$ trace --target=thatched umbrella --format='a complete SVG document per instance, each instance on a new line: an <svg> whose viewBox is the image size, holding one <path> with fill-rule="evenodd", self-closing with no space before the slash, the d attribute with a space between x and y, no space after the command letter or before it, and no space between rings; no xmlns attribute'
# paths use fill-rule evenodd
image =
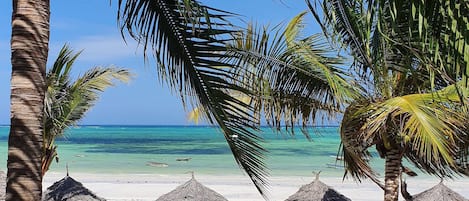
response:
<svg viewBox="0 0 469 201"><path fill-rule="evenodd" d="M292 195L284 201L350 201L352 200L339 193L319 180L319 174L320 173L316 174L316 178L312 183L305 185L302 186L296 193Z"/></svg>
<svg viewBox="0 0 469 201"><path fill-rule="evenodd" d="M88 189L84 187L81 183L76 181L68 175L59 181L55 182L52 186L48 187L46 191L43 196L43 201L104 201L106 200L97 196Z"/></svg>
<svg viewBox="0 0 469 201"><path fill-rule="evenodd" d="M0 172L0 200L5 200L6 190L6 176L5 172L1 171Z"/></svg>
<svg viewBox="0 0 469 201"><path fill-rule="evenodd" d="M192 173L192 178L188 181L170 192L159 197L156 201L176 201L174 200L181 201L228 201L222 195L206 187L197 181L195 179Z"/></svg>
<svg viewBox="0 0 469 201"><path fill-rule="evenodd" d="M469 201L469 200L465 198L456 192L452 190L443 184L442 180L439 184L427 190L416 195L412 196L412 200L415 201Z"/></svg>

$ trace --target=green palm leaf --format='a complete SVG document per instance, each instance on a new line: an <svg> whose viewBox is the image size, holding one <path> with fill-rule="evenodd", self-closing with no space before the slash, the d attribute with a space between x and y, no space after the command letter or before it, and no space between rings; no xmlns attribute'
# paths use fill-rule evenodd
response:
<svg viewBox="0 0 469 201"><path fill-rule="evenodd" d="M325 35L333 39L332 41L342 41L342 47L346 48L350 48L349 50L354 57L359 61L353 64L362 68L365 73L368 68L373 67L370 55L371 50L369 44L370 43L369 39L374 27L372 26L376 13L373 13L373 9L366 9L375 6L373 2L363 1L338 0L324 1L313 6L310 0L305 0L317 21L323 29ZM322 10L323 21L320 18L320 14L317 9L318 5Z"/></svg>
<svg viewBox="0 0 469 201"><path fill-rule="evenodd" d="M225 54L226 50L225 43L230 37L229 33L234 33L233 29L225 19L230 13L204 6L195 1L187 0L158 0L154 1L146 0L119 0L119 19L121 23L122 32L127 31L131 37L143 45L145 54L150 48L158 63L158 71L161 78L182 97L185 106L188 99L193 106L201 106L209 122L218 124L221 129L237 163L247 173L262 195L266 198L267 176L267 168L264 162L266 150L259 144L264 140L256 133L258 130L258 121L252 116L253 108L249 105L233 97L232 93L250 93L231 82L234 78L230 71L231 65L220 60Z"/></svg>
<svg viewBox="0 0 469 201"><path fill-rule="evenodd" d="M376 136L369 136L365 134L367 130L365 126L367 122L366 120L372 111L370 106L374 104L365 98L361 100L357 100L348 106L344 113L340 127L341 145L342 154L346 171L344 177L349 174L354 178L360 181L365 178L369 178L374 182L383 188L383 186L377 177L377 173L372 169L369 163L369 160L372 156L367 149L375 144Z"/></svg>
<svg viewBox="0 0 469 201"><path fill-rule="evenodd" d="M341 58L333 57L331 51L318 34L304 38L299 37L302 32L302 23L305 13L301 13L290 21L284 30L280 30L281 24L270 30L266 27L260 28L251 25L242 33L238 33L236 41L230 46L229 59L237 68L236 75L240 76L238 80L242 86L250 87L255 93L252 102L256 109L257 114L263 113L269 123L279 129L283 123L287 123L287 128L298 124L300 118L304 129L308 125L310 120L315 121L318 113L331 115L339 111L342 104L348 96L352 97L357 94L346 80L347 75L338 67L344 62ZM308 138L308 132L304 132Z"/></svg>
<svg viewBox="0 0 469 201"><path fill-rule="evenodd" d="M435 93L421 94L413 94L389 99L378 105L376 110L370 115L370 119L365 126L367 134L366 138L370 138L382 128L390 121L394 121L398 118L404 118L401 122L398 132L399 141L409 150L409 156L413 159L419 159L410 161L429 173L436 174L441 177L449 176L460 171L457 166L457 160L463 158L461 154L464 148L459 146L468 142L467 127L468 115L460 112L467 103L467 102L462 103L456 85L451 85ZM462 94L465 94L465 100L467 100L467 90Z"/></svg>
<svg viewBox="0 0 469 201"><path fill-rule="evenodd" d="M406 8L412 16L411 21L413 26L418 28L414 31L415 45L419 45L420 54L427 59L430 64L440 71L446 74L454 83L460 80L465 82L464 87L468 87L467 80L469 73L469 19L467 15L469 11L469 3L466 1L455 0L449 1L437 0L439 1L412 1L410 5ZM402 9L398 7L397 9Z"/></svg>
<svg viewBox="0 0 469 201"><path fill-rule="evenodd" d="M131 77L129 70L113 67L96 67L89 70L83 75L74 80L70 76L73 65L81 52L74 53L66 44L61 50L53 66L47 73L47 90L45 98L44 114L44 131L43 135L44 141L43 174L47 171L52 161L57 155L56 151L55 138L63 135L66 129L77 124L77 122L83 118L88 110L95 104L99 97L99 93L104 91L107 88L115 85L115 81L127 82Z"/></svg>

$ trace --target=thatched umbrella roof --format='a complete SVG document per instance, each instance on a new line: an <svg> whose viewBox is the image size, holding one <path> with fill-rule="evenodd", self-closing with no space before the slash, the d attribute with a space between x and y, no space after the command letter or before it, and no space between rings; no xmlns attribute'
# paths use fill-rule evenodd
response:
<svg viewBox="0 0 469 201"><path fill-rule="evenodd" d="M415 201L469 201L469 200L465 198L456 192L452 190L443 184L443 182L440 182L439 184L427 190L416 195L412 196L412 200Z"/></svg>
<svg viewBox="0 0 469 201"><path fill-rule="evenodd" d="M303 185L296 193L292 195L284 201L350 201L352 200L339 193L319 180L319 173L318 173L315 180L311 183L306 185Z"/></svg>
<svg viewBox="0 0 469 201"><path fill-rule="evenodd" d="M43 201L104 201L106 200L97 196L88 189L83 186L80 182L78 182L69 176L68 175L59 181L55 182L52 186L48 187L46 191L43 196Z"/></svg>
<svg viewBox="0 0 469 201"><path fill-rule="evenodd" d="M6 176L5 172L1 171L0 172L0 200L5 200L6 192Z"/></svg>
<svg viewBox="0 0 469 201"><path fill-rule="evenodd" d="M183 201L228 201L222 195L206 187L194 179L193 174L191 179L170 192L159 197L156 201L176 201L174 200Z"/></svg>

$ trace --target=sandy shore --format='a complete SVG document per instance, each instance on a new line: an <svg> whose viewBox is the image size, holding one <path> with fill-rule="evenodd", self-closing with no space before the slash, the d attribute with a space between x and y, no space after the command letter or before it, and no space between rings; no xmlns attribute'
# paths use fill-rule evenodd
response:
<svg viewBox="0 0 469 201"><path fill-rule="evenodd" d="M173 175L141 174L95 174L73 173L69 175L81 183L99 196L112 201L140 201L155 200L160 196L172 190L190 179L190 174ZM247 176L226 176L204 175L196 175L196 178L199 182L221 194L231 201L262 201L264 200L257 192ZM340 178L326 177L321 177L320 180L353 200L362 201L371 201L382 200L382 191L373 183L366 181L358 184L353 181L349 180L344 181ZM301 185L309 183L313 180L313 176L309 177L300 177L270 177L271 187L270 194L270 201L277 201L284 200L297 191ZM415 179L408 179L409 193L415 194L430 188L438 183L438 179L425 178ZM465 197L469 199L469 179L460 179L458 180L445 181L445 185L451 188ZM44 189L65 176L64 173L48 173L44 179Z"/></svg>

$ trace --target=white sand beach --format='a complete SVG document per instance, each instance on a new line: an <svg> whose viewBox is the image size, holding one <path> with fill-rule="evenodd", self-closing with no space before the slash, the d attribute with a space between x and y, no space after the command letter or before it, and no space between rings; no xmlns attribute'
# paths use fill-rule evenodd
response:
<svg viewBox="0 0 469 201"><path fill-rule="evenodd" d="M155 200L160 196L172 190L190 179L190 174L170 175L146 174L97 174L71 173L70 176L83 184L87 188L94 192L99 196L112 201L140 201ZM207 175L195 175L196 179L204 185L216 191L224 196L231 201L263 201L264 199L259 195L247 176L229 176ZM371 201L382 200L383 193L376 185L368 181L363 182L358 184L351 180L342 181L342 178L326 177L320 177L320 180L351 199L358 201ZM284 176L280 177L270 177L271 187L270 194L270 201L279 201L284 200L294 193L303 185L309 183L314 179L313 176L309 177L301 177L295 176L289 177ZM439 183L438 178L408 178L408 189L411 194L417 194ZM444 184L468 199L469 197L469 178L456 180L445 180ZM44 189L61 179L65 176L65 173L53 173L48 173L44 179Z"/></svg>

